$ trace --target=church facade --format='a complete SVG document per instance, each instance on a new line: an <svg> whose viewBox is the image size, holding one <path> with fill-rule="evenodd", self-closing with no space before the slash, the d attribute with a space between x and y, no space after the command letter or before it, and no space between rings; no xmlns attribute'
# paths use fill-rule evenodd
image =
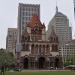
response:
<svg viewBox="0 0 75 75"><path fill-rule="evenodd" d="M24 31L23 32L22 36L21 37L21 44L22 48L21 51L16 53L17 55L17 64L23 68L24 69L50 69L51 67L56 68L62 68L62 63L63 65L62 58L60 55L59 57L59 53L59 49L58 51L59 45L58 37L55 33L53 27L51 29L51 33L49 38L47 40L46 37L46 28L44 24L42 24L38 16L34 15L31 20L26 26Z"/></svg>

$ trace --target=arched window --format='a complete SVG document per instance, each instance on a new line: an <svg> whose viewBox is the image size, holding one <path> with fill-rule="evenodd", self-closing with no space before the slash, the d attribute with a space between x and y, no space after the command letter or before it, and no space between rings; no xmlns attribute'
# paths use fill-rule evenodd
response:
<svg viewBox="0 0 75 75"><path fill-rule="evenodd" d="M55 51L55 47L53 43L52 47L52 51Z"/></svg>
<svg viewBox="0 0 75 75"><path fill-rule="evenodd" d="M50 39L51 43L53 40L52 36Z"/></svg>
<svg viewBox="0 0 75 75"><path fill-rule="evenodd" d="M32 44L31 47L31 53L34 54L34 44Z"/></svg>
<svg viewBox="0 0 75 75"><path fill-rule="evenodd" d="M58 45L55 45L55 48L57 52L58 50Z"/></svg>
<svg viewBox="0 0 75 75"><path fill-rule="evenodd" d="M38 45L36 45L35 48L35 53L38 54Z"/></svg>
<svg viewBox="0 0 75 75"><path fill-rule="evenodd" d="M39 47L39 55L42 51L41 50L41 44Z"/></svg>

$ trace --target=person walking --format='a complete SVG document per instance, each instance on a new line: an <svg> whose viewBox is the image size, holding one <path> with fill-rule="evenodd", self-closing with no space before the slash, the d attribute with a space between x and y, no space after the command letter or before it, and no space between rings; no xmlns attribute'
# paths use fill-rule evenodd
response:
<svg viewBox="0 0 75 75"><path fill-rule="evenodd" d="M5 68L2 64L1 69L1 75L5 75Z"/></svg>

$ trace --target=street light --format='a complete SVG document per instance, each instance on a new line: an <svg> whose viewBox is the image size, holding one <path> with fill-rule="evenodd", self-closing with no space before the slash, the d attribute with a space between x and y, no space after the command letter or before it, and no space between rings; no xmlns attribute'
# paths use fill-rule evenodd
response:
<svg viewBox="0 0 75 75"><path fill-rule="evenodd" d="M64 62L63 51L63 47L61 47L61 53L62 57L63 67L64 70Z"/></svg>

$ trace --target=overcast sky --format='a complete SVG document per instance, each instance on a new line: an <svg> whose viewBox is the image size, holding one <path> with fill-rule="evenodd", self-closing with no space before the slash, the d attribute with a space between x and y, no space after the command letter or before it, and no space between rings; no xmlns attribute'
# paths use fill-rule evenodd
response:
<svg viewBox="0 0 75 75"><path fill-rule="evenodd" d="M49 22L52 18L54 16L56 9L55 11L56 7L56 0L0 0L0 48L6 48L6 41L7 29L13 27L17 27L17 20L18 10L17 6L18 8L18 3L24 3L28 4L26 3L31 4L40 4L41 10L40 11L41 17L41 21L45 23L46 27L47 27ZM73 4L73 0L57 0L57 5L59 9L59 11L66 15L69 19L70 21L70 25L72 25L73 31L73 36L75 32L74 33L75 28L74 23L75 25L74 20L74 15Z"/></svg>

